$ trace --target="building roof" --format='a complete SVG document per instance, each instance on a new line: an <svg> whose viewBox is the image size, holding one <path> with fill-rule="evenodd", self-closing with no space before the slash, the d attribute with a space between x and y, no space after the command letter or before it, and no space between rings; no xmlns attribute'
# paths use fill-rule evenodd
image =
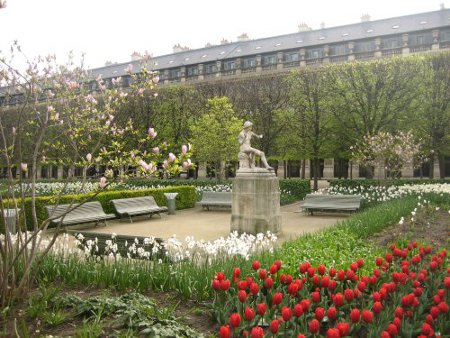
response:
<svg viewBox="0 0 450 338"><path fill-rule="evenodd" d="M303 48L343 43L374 37L386 36L417 32L450 26L450 9L441 9L441 10L385 19L373 21L367 21L353 24L307 31L253 40L240 41L191 50L184 51L151 58L148 65L151 69L158 70L174 68L205 63L215 62L221 60L250 57L259 54L275 53L279 51L296 50ZM108 78L126 75L125 68L132 63L134 71L139 72L141 60L127 62L115 64L91 70L93 77L102 76L102 78Z"/></svg>

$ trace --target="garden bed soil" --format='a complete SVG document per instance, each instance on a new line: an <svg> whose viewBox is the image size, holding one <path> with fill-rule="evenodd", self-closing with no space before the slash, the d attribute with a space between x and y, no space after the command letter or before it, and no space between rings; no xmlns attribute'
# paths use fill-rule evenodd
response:
<svg viewBox="0 0 450 338"><path fill-rule="evenodd" d="M408 219L402 224L395 224L388 227L368 239L374 244L385 247L398 240L417 241L431 245L434 249L448 247L450 234L450 215L448 211L440 209L430 213L417 215L415 220ZM175 308L173 314L177 320L187 325L205 337L216 336L220 326L213 321L206 304L200 304L190 300L181 301L175 292L148 292L146 296L153 298L160 307ZM77 330L83 327L83 319L74 318L70 321L56 327L43 327L39 320L27 318L25 314L26 303L15 305L8 318L0 318L0 327L9 327L7 336L13 335L15 321L19 327L20 319L24 318L30 337L39 337L44 335L58 337L74 336ZM105 293L105 289L86 289L80 290L66 289L62 288L61 292L68 294L75 294L81 297L89 297ZM104 323L104 337L114 336L114 327L108 327L108 323ZM4 335L5 331L1 330L0 336Z"/></svg>

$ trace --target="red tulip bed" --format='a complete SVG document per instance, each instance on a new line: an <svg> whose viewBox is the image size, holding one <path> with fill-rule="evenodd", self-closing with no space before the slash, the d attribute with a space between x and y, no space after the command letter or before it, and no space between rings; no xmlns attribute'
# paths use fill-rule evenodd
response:
<svg viewBox="0 0 450 338"><path fill-rule="evenodd" d="M350 264L348 270L338 270L320 265L315 267L307 262L299 264L299 274L295 276L284 274L281 261L277 261L265 270L257 260L252 263L252 273L248 276L241 276L241 269L236 267L232 276L226 276L222 271L216 274L212 284L215 294L213 307L214 315L221 325L218 337L347 337L442 337L450 335L450 273L446 250L434 253L431 247L418 246L417 243L410 243L404 248L399 248L392 244L384 257L376 257L376 268L370 276L362 275L361 271L364 261L360 259Z"/></svg>

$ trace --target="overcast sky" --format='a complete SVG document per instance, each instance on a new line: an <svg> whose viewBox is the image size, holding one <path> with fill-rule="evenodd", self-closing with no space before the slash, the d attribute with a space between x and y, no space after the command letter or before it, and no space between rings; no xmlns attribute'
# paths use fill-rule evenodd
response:
<svg viewBox="0 0 450 338"><path fill-rule="evenodd" d="M86 54L85 60L88 68L102 67L106 61L119 62L128 62L133 51L142 53L147 52L157 55L171 54L173 45L178 44L192 49L205 47L206 43L219 44L221 40L236 41L238 36L245 32L252 39L292 33L298 31L298 24L304 22L314 29L319 29L322 22L328 27L332 27L359 22L362 14L369 14L372 20L438 10L442 4L449 9L450 0L287 0L283 1L253 0L115 0L7 0L7 7L0 10L0 50L5 52L14 40L18 40L24 51L30 58L40 55L56 54L59 60L64 62L69 51L73 51L77 55Z"/></svg>

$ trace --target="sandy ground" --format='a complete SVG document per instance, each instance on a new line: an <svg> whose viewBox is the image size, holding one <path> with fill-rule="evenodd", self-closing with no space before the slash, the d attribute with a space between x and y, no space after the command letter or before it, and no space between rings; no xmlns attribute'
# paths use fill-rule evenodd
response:
<svg viewBox="0 0 450 338"><path fill-rule="evenodd" d="M180 240L184 241L187 236L192 236L197 240L211 241L223 237L227 237L230 232L231 213L231 209L219 209L203 210L199 205L194 208L183 210L177 210L174 215L162 214L160 218L157 214L150 218L147 216L136 216L131 223L126 219L108 221L106 227L101 225L94 227L91 225L81 225L76 228L94 232L124 234L125 235L148 236L160 237L164 240L174 235ZM279 239L283 241L288 239L297 237L302 234L307 233L314 232L336 223L341 220L348 218L349 215L344 213L316 213L312 216L302 211L300 206L301 202L296 203L281 207L282 227L282 233L278 235Z"/></svg>

